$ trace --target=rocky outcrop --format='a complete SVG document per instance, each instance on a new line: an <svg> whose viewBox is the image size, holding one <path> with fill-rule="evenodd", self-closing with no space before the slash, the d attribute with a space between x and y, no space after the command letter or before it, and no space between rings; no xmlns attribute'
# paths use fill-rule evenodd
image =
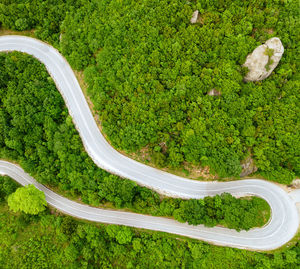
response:
<svg viewBox="0 0 300 269"><path fill-rule="evenodd" d="M195 24L196 23L198 19L199 12L197 9L195 12L194 10L192 17L190 21L191 24Z"/></svg>
<svg viewBox="0 0 300 269"><path fill-rule="evenodd" d="M249 71L243 80L247 81L259 81L264 79L268 77L277 66L281 58L284 51L284 48L279 38L275 37L268 40L262 45L256 48L252 53L247 56L246 61L243 66L248 68Z"/></svg>
<svg viewBox="0 0 300 269"><path fill-rule="evenodd" d="M217 90L213 88L213 89L210 90L207 94L207 95L212 96L218 96L222 94Z"/></svg>
<svg viewBox="0 0 300 269"><path fill-rule="evenodd" d="M296 179L292 181L291 186L292 187L298 189L300 189L300 179Z"/></svg>
<svg viewBox="0 0 300 269"><path fill-rule="evenodd" d="M242 171L240 175L240 177L244 177L253 173L257 171L259 169L255 166L254 161L251 157L248 157L248 158L243 161L242 161L241 165L242 169Z"/></svg>

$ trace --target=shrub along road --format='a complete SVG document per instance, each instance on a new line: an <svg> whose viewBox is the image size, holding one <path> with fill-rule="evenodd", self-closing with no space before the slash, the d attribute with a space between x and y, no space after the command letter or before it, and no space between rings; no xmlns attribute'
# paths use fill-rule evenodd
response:
<svg viewBox="0 0 300 269"><path fill-rule="evenodd" d="M281 246L287 242L296 234L299 224L299 218L295 203L299 194L293 195L295 201L284 191L275 184L261 180L244 180L232 182L202 182L185 179L150 167L125 157L112 148L102 135L97 126L74 74L67 62L53 47L32 38L17 36L2 36L0 40L0 51L21 51L32 55L43 63L53 78L66 103L70 114L80 135L86 150L95 163L100 167L110 172L135 181L140 184L151 188L163 194L184 198L201 198L227 192L237 196L256 195L262 197L270 204L272 211L271 221L265 227L253 229L248 232L237 232L233 230L218 227L208 228L201 226L194 227L171 220L157 217L152 217L138 214L98 209L73 202L54 193L38 183L17 166L4 161L0 161L0 173L8 175L23 185L32 183L45 192L48 203L66 213L77 217L100 222L126 225L134 227L161 231L178 234L215 243L221 245L259 250L270 250Z"/></svg>

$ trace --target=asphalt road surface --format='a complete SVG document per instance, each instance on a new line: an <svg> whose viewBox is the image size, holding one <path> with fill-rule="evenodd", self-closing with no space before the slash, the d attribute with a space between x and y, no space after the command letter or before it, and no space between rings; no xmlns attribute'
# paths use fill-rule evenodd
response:
<svg viewBox="0 0 300 269"><path fill-rule="evenodd" d="M299 215L295 204L299 199L300 192L294 192L291 196L275 184L262 180L255 179L230 182L203 182L191 180L176 176L142 164L122 155L109 145L99 130L97 126L76 78L72 70L67 62L56 49L40 41L28 37L11 35L0 37L0 51L21 51L32 55L43 63L54 80L58 89L62 95L75 125L80 135L86 150L95 163L100 167L110 172L131 180L155 190L160 193L175 197L188 198L200 198L227 192L237 196L255 195L263 198L270 204L272 211L271 219L265 227L252 229L247 232L239 232L221 227L207 228L201 225L195 227L165 218L154 217L131 213L93 208L69 200L54 193L38 183L17 166L4 161L0 161L0 173L8 175L23 185L32 183L45 192L48 203L66 213L79 218L105 223L120 224L135 227L167 232L187 236L220 245L257 250L269 250L277 248L288 242L296 234L299 224Z"/></svg>

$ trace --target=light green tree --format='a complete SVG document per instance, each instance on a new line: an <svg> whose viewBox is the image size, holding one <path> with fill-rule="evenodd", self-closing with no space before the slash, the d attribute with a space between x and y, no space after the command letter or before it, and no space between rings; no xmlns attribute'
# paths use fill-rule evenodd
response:
<svg viewBox="0 0 300 269"><path fill-rule="evenodd" d="M8 197L8 203L10 210L14 211L15 212L22 211L28 214L31 214L35 215L45 210L45 207L47 204L44 193L36 188L34 185L31 184L24 187L19 188L13 193Z"/></svg>

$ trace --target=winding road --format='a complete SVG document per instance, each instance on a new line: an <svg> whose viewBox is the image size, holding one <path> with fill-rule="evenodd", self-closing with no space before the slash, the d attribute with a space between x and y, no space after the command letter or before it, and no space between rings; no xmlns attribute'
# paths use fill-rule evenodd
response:
<svg viewBox="0 0 300 269"><path fill-rule="evenodd" d="M71 201L55 193L38 183L18 166L4 161L0 161L0 174L10 176L22 185L33 184L46 193L47 203L68 214L80 218L99 222L124 225L177 234L210 242L219 245L256 250L269 250L277 248L283 245L293 238L299 228L299 217L296 205L300 200L300 192L295 191L290 195L273 183L262 180L255 179L230 182L202 182L187 179L170 174L142 164L122 155L109 145L99 130L76 78L70 66L57 50L45 43L29 37L11 35L0 37L0 51L20 51L32 55L43 63L51 75L64 99L74 123L80 135L85 148L89 155L98 166L110 172L132 180L139 184L155 190L160 193L175 197L188 198L200 198L227 192L237 196L255 195L263 198L270 204L272 212L271 218L268 224L262 228L257 228L240 232L220 227L208 228L201 225L197 226L192 226L169 219L119 211L94 208Z"/></svg>

